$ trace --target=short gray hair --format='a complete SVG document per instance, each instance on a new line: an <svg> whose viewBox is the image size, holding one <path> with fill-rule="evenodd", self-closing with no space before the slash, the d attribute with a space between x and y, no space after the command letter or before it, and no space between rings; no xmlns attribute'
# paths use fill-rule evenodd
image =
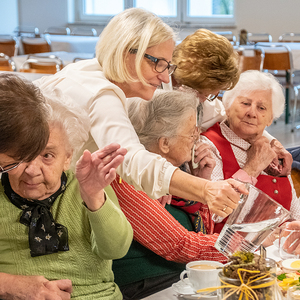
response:
<svg viewBox="0 0 300 300"><path fill-rule="evenodd" d="M148 101L138 98L133 98L129 100L128 114L132 124L141 142L145 147L147 149L151 148L161 137L168 137L170 138L176 136L187 116L190 112L195 112L195 121L196 119L196 112L199 101L195 93L193 92L189 92L176 90L170 91L157 90L154 94L153 100Z"/></svg>
<svg viewBox="0 0 300 300"><path fill-rule="evenodd" d="M131 82L136 81L130 74L126 66L127 57L132 49L138 49L136 57L136 69L139 80L145 84L146 82L141 71L141 65L146 49L160 44L168 40L173 39L175 43L176 38L173 29L162 21L158 16L148 11L138 8L131 8L125 10L114 17L107 25L102 32L96 47L96 56L99 63L103 70L104 74L107 79L122 83L123 82Z"/></svg>
<svg viewBox="0 0 300 300"><path fill-rule="evenodd" d="M272 90L272 100L273 120L279 118L282 113L283 113L285 105L285 97L283 92L283 88L279 82L272 74L258 71L254 70L249 70L241 74L238 82L235 87L231 90L225 92L222 101L226 110L228 110L236 97L246 95L253 91L258 90Z"/></svg>
<svg viewBox="0 0 300 300"><path fill-rule="evenodd" d="M75 104L57 88L52 91L47 90L43 91L49 110L49 125L57 126L61 127L64 132L66 136L65 146L67 150L70 150L73 154L74 160L77 156L78 152L82 150L84 143L88 140L90 127L90 121L87 112ZM75 163L73 160L72 165Z"/></svg>

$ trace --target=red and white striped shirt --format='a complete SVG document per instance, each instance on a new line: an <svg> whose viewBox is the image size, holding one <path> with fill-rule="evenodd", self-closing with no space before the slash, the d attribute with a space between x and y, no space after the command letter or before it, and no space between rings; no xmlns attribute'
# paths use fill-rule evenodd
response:
<svg viewBox="0 0 300 300"><path fill-rule="evenodd" d="M214 245L218 237L218 234L206 235L201 232L188 231L156 200L151 199L143 192L135 190L134 187L123 181L120 184L118 176L111 184L117 196L121 208L127 218L131 224L134 232L134 239L144 246L167 260L181 263L185 263L196 260L211 260L224 262L228 259L215 249Z"/></svg>

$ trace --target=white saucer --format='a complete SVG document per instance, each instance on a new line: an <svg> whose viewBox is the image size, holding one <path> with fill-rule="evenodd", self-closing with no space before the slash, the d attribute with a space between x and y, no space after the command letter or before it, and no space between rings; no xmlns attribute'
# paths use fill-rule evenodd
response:
<svg viewBox="0 0 300 300"><path fill-rule="evenodd" d="M172 286L173 291L176 293L177 297L181 299L192 300L198 299L205 300L216 300L218 299L216 294L211 295L204 295L196 294L193 289L190 283L188 278L185 278L184 281L181 281L181 280L176 283L175 282Z"/></svg>

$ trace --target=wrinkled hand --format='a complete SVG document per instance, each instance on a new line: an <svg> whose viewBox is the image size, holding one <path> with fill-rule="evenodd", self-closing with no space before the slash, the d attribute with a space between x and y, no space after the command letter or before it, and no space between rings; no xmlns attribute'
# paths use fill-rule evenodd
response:
<svg viewBox="0 0 300 300"><path fill-rule="evenodd" d="M119 144L113 143L106 146L102 149L100 149L91 154L88 150L85 150L83 154L76 164L76 176L79 182L81 195L84 202L91 211L97 211L105 202L103 189L111 183L116 178L116 168L123 162L127 149L121 148Z"/></svg>
<svg viewBox="0 0 300 300"><path fill-rule="evenodd" d="M278 140L274 139L270 143L273 150L274 150L277 155L278 159L282 159L282 167L280 164L279 168L281 171L279 176L286 176L291 174L291 168L293 160L292 156L283 146Z"/></svg>
<svg viewBox="0 0 300 300"><path fill-rule="evenodd" d="M171 204L172 196L173 195L167 195L163 196L161 198L157 199L164 208L166 204Z"/></svg>
<svg viewBox="0 0 300 300"><path fill-rule="evenodd" d="M72 283L70 280L66 279L50 281L42 276L29 276L13 275L1 273L1 285L5 288L0 290L4 290L4 294L0 294L2 300L68 300L71 298L72 288Z"/></svg>
<svg viewBox="0 0 300 300"><path fill-rule="evenodd" d="M292 221L294 222L287 223L285 227L281 229L280 236L281 245L280 246L285 252L296 255L300 255L300 221Z"/></svg>
<svg viewBox="0 0 300 300"><path fill-rule="evenodd" d="M227 179L229 180L215 181L217 182L207 181L204 188L204 198L206 202L209 207L211 213L214 213L223 218L232 213L232 212L237 206L240 199L240 193L247 195L249 193L244 184L233 179Z"/></svg>
<svg viewBox="0 0 300 300"><path fill-rule="evenodd" d="M215 159L214 159L209 145L204 143L198 142L195 147L194 156L194 162L198 164L198 167L194 169L191 168L192 174L198 177L200 177L209 180L211 179L211 175L214 168L216 164Z"/></svg>
<svg viewBox="0 0 300 300"><path fill-rule="evenodd" d="M271 147L270 143L266 137L262 136L256 140L252 143L250 148L247 151L247 159L246 163L242 169L249 175L255 177L256 177L272 163L273 161L278 163L277 156L275 152Z"/></svg>

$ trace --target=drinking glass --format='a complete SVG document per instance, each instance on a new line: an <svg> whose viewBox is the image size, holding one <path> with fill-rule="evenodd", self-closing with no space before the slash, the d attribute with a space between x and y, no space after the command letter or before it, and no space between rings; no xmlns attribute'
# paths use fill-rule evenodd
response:
<svg viewBox="0 0 300 300"><path fill-rule="evenodd" d="M238 207L233 211L227 220L214 246L221 252L228 257L237 251L247 251L254 252L271 232L275 228L284 221L289 218L290 214L288 210L287 210L266 194L251 184L246 184L249 191L249 195L241 195Z"/></svg>
<svg viewBox="0 0 300 300"><path fill-rule="evenodd" d="M292 228L294 229L288 229L283 227L280 232L279 241L279 252L280 256L283 260L288 259L299 259L300 257L300 228L298 229Z"/></svg>

